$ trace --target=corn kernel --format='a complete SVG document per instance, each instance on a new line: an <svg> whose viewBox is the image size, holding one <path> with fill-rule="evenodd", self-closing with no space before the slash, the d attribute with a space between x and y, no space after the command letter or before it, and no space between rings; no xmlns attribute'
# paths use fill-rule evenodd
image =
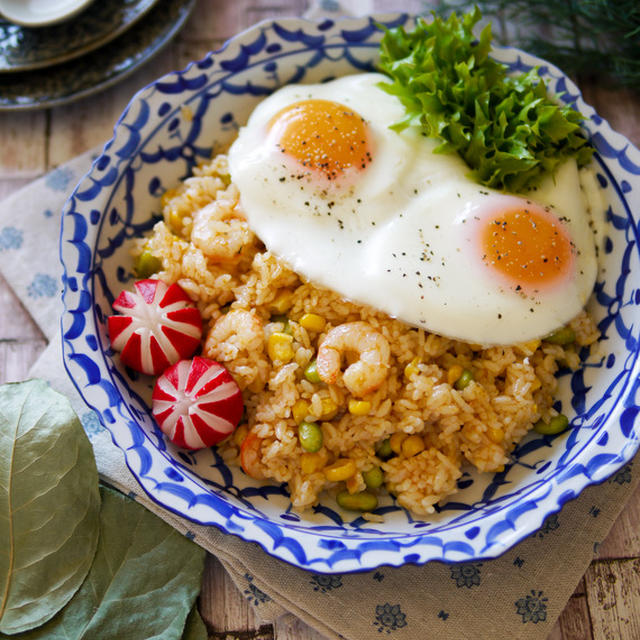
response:
<svg viewBox="0 0 640 640"><path fill-rule="evenodd" d="M418 365L420 361L420 357L415 357L410 363L405 366L404 373L405 377L409 379L413 376L418 374L419 370Z"/></svg>
<svg viewBox="0 0 640 640"><path fill-rule="evenodd" d="M171 211L169 215L168 221L170 228L174 231L179 232L182 227L182 218L176 211Z"/></svg>
<svg viewBox="0 0 640 640"><path fill-rule="evenodd" d="M487 432L487 435L490 440L495 443L501 443L504 438L504 432L501 428L497 427L490 427Z"/></svg>
<svg viewBox="0 0 640 640"><path fill-rule="evenodd" d="M316 314L310 313L305 313L300 319L299 324L304 328L312 331L319 332L323 330L327 321L321 316Z"/></svg>
<svg viewBox="0 0 640 640"><path fill-rule="evenodd" d="M275 332L268 338L267 345L267 352L272 361L289 362L294 356L294 352L292 344L293 340L293 336L280 332Z"/></svg>
<svg viewBox="0 0 640 640"><path fill-rule="evenodd" d="M161 206L164 208L169 202L172 199L177 195L177 191L174 189L167 189L169 190L165 191L161 197Z"/></svg>
<svg viewBox="0 0 640 640"><path fill-rule="evenodd" d="M505 469L505 465L503 464L496 468L495 471L496 473L500 473L504 471Z"/></svg>
<svg viewBox="0 0 640 640"><path fill-rule="evenodd" d="M308 401L300 399L293 405L292 410L292 415L294 419L297 424L305 420L305 419L309 414L309 409L310 405Z"/></svg>
<svg viewBox="0 0 640 640"><path fill-rule="evenodd" d="M321 454L317 453L310 453L306 452L301 455L300 459L301 469L303 473L308 474L314 473L322 468L324 462L324 458Z"/></svg>
<svg viewBox="0 0 640 640"><path fill-rule="evenodd" d="M247 424L242 424L236 428L233 434L233 441L236 446L240 447L249 430Z"/></svg>
<svg viewBox="0 0 640 640"><path fill-rule="evenodd" d="M391 448L394 453L400 454L402 450L402 445L403 441L407 438L407 434L402 432L397 432L392 434L389 439Z"/></svg>
<svg viewBox="0 0 640 640"><path fill-rule="evenodd" d="M368 415L371 409L371 402L362 400L350 399L348 403L348 407L349 413L354 415L361 416Z"/></svg>
<svg viewBox="0 0 640 640"><path fill-rule="evenodd" d="M453 364L449 369L447 373L447 381L452 387L458 379L459 379L463 372L463 367L457 364Z"/></svg>
<svg viewBox="0 0 640 640"><path fill-rule="evenodd" d="M283 314L292 306L293 300L293 291L289 289L281 289L269 306L270 313Z"/></svg>
<svg viewBox="0 0 640 640"><path fill-rule="evenodd" d="M337 482L346 480L356 474L357 470L355 462L351 459L341 458L332 464L324 469L324 473L327 480L331 482Z"/></svg>
<svg viewBox="0 0 640 640"><path fill-rule="evenodd" d="M330 420L335 417L338 412L338 406L331 397L327 396L322 398L322 412L319 417L324 420Z"/></svg>
<svg viewBox="0 0 640 640"><path fill-rule="evenodd" d="M423 439L418 435L412 435L404 439L402 443L401 448L402 454L406 457L412 457L423 451L425 449L425 445Z"/></svg>
<svg viewBox="0 0 640 640"><path fill-rule="evenodd" d="M533 392L539 389L540 388L542 383L541 382L539 378L535 378L535 380L531 383L530 390Z"/></svg>

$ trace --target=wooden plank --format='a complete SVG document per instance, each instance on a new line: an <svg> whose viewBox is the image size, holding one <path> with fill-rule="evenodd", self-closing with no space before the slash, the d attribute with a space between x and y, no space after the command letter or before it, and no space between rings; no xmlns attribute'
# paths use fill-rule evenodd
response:
<svg viewBox="0 0 640 640"><path fill-rule="evenodd" d="M248 3L236 0L232 1L216 0L200 0L197 4L181 35L181 40L209 41L215 39L225 40L240 30L242 23L242 16L246 9Z"/></svg>
<svg viewBox="0 0 640 640"><path fill-rule="evenodd" d="M592 564L586 574L587 597L593 636L598 640L638 640L640 636L640 617L638 613L638 604L640 600L640 558L625 560L596 561Z"/></svg>
<svg viewBox="0 0 640 640"><path fill-rule="evenodd" d="M33 178L43 173L46 165L46 113L42 111L29 111L27 112L10 112L2 114L2 125L0 129L0 173L4 179L9 178Z"/></svg>
<svg viewBox="0 0 640 640"><path fill-rule="evenodd" d="M598 548L598 558L602 559L611 558L633 558L640 557L640 485L630 498L625 508L620 514L607 537Z"/></svg>
<svg viewBox="0 0 640 640"><path fill-rule="evenodd" d="M303 0L289 0L287 3L280 0L270 0L272 1L257 2L255 1L247 7L246 12L243 13L241 22L242 28L246 28L263 20L295 16L301 15L306 8L308 3Z"/></svg>
<svg viewBox="0 0 640 640"><path fill-rule="evenodd" d="M260 628L260 623L247 599L239 591L218 560L209 554L205 567L200 605L201 615L212 631L239 631L254 630Z"/></svg>
<svg viewBox="0 0 640 640"><path fill-rule="evenodd" d="M562 635L562 631L559 620L558 620L551 631L546 640L564 640Z"/></svg>
<svg viewBox="0 0 640 640"><path fill-rule="evenodd" d="M634 94L631 90L607 88L603 86L599 86L581 82L581 88L585 101L593 106L599 115L607 120L614 130L626 136L635 146L640 145L640 120L637 116L638 102L637 94Z"/></svg>
<svg viewBox="0 0 640 640"><path fill-rule="evenodd" d="M576 597L585 595L586 593L586 589L585 584L584 577L583 577L578 584L572 596L572 597Z"/></svg>
<svg viewBox="0 0 640 640"><path fill-rule="evenodd" d="M276 640L327 640L327 638L292 615L287 615L275 621L275 636Z"/></svg>
<svg viewBox="0 0 640 640"><path fill-rule="evenodd" d="M439 3L434 0L405 0L404 2L400 3L395 0L373 0L373 11L379 13L396 13L400 11L412 14L421 14L428 13L432 7L437 6Z"/></svg>
<svg viewBox="0 0 640 640"><path fill-rule="evenodd" d="M591 623L586 595L571 598L558 620L556 627L559 627L561 634L559 637L562 640L592 640Z"/></svg>
<svg viewBox="0 0 640 640"><path fill-rule="evenodd" d="M210 51L213 51L219 48L224 44L225 40L221 39L212 39L205 41L201 41L189 40L176 42L175 47L175 59L176 69L184 69L189 62L200 60Z"/></svg>
<svg viewBox="0 0 640 640"><path fill-rule="evenodd" d="M114 87L66 106L57 107L51 110L51 131L49 153L49 168L55 167L92 148L102 145L112 137L114 125L135 93L158 77L169 71L174 70L174 56L171 45L149 63L122 82Z"/></svg>

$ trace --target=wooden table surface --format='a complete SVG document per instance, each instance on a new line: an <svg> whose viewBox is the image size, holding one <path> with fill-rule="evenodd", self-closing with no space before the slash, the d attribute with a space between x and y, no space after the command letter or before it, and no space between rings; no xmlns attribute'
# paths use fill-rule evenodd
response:
<svg viewBox="0 0 640 640"><path fill-rule="evenodd" d="M208 50L218 48L226 38L260 20L287 15L301 15L307 7L307 0L199 0L193 15L180 35L162 53L133 75L111 89L69 105L47 110L0 113L0 199L73 157L104 142L110 137L113 125L135 91L165 72L184 67L188 61L201 58ZM584 576L550 635L548 640L638 640L640 636L640 489L630 500ZM201 612L209 627L211 638L230 640L323 640L321 636L298 620L266 625L257 619L245 598L235 587L215 558L209 556L200 601ZM21 380L46 346L46 340L0 275L0 382ZM586 100L619 131L640 146L640 97L624 91L586 85L583 89ZM387 0L375 0L374 6L380 9L411 8L404 4Z"/></svg>

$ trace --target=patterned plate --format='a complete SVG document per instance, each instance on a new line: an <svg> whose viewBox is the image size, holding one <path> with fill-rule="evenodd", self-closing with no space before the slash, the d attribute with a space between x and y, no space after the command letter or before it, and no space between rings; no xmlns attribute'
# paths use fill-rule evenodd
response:
<svg viewBox="0 0 640 640"><path fill-rule="evenodd" d="M195 0L159 0L145 17L116 39L88 54L56 66L17 74L0 74L0 110L22 110L57 106L100 91L123 79L156 54L172 39L184 24L195 5Z"/></svg>
<svg viewBox="0 0 640 640"><path fill-rule="evenodd" d="M497 49L493 55L515 72L539 66L552 91L584 113L585 131L596 148L597 176L608 205L608 229L598 280L589 305L603 338L579 370L561 372L556 407L571 418L571 429L556 437L530 433L512 453L511 462L495 475L466 472L458 482L458 492L430 518L415 517L386 495L376 511L384 520L376 523L339 509L330 497L302 516L291 509L285 486L251 479L238 468L227 466L214 447L197 453L181 451L167 442L149 414L150 380L143 376L131 378L110 349L105 322L115 296L132 282L130 240L152 228L162 193L189 175L195 165L210 157L212 150L228 144L260 99L284 83L313 82L374 68L381 36L378 21L388 25L409 23L408 16L383 16L316 23L295 19L264 22L236 37L223 48L182 71L166 75L137 94L119 121L113 138L64 206L61 236L61 255L64 267L63 358L71 379L124 453L129 468L152 500L174 513L260 544L268 554L314 572L336 573L431 561L468 562L497 556L540 528L545 520L589 485L601 482L632 458L639 445L640 261L637 224L640 211L640 153L584 103L576 86L556 67L516 49Z"/></svg>
<svg viewBox="0 0 640 640"><path fill-rule="evenodd" d="M64 62L85 54L107 43L122 33L148 12L158 0L101 0L93 3L74 19L60 24L44 28L29 28L10 23L0 19L0 72L14 72L31 70Z"/></svg>

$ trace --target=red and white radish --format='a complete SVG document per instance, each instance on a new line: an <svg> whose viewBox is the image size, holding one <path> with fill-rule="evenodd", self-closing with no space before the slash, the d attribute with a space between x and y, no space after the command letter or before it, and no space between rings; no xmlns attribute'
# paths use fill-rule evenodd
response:
<svg viewBox="0 0 640 640"><path fill-rule="evenodd" d="M226 438L236 427L243 414L243 403L241 391L225 367L214 360L195 356L192 360L182 360L168 369L157 379L152 398L152 413L161 429L177 446L193 450L211 446Z"/></svg>
<svg viewBox="0 0 640 640"><path fill-rule="evenodd" d="M137 371L151 375L158 375L171 365L194 354L199 347L202 334L202 320L200 314L187 294L178 284L170 284L158 279L147 279L134 282L135 291L123 291L113 304L113 308L121 314L108 317L108 329L112 347L121 353L121 362Z"/></svg>

